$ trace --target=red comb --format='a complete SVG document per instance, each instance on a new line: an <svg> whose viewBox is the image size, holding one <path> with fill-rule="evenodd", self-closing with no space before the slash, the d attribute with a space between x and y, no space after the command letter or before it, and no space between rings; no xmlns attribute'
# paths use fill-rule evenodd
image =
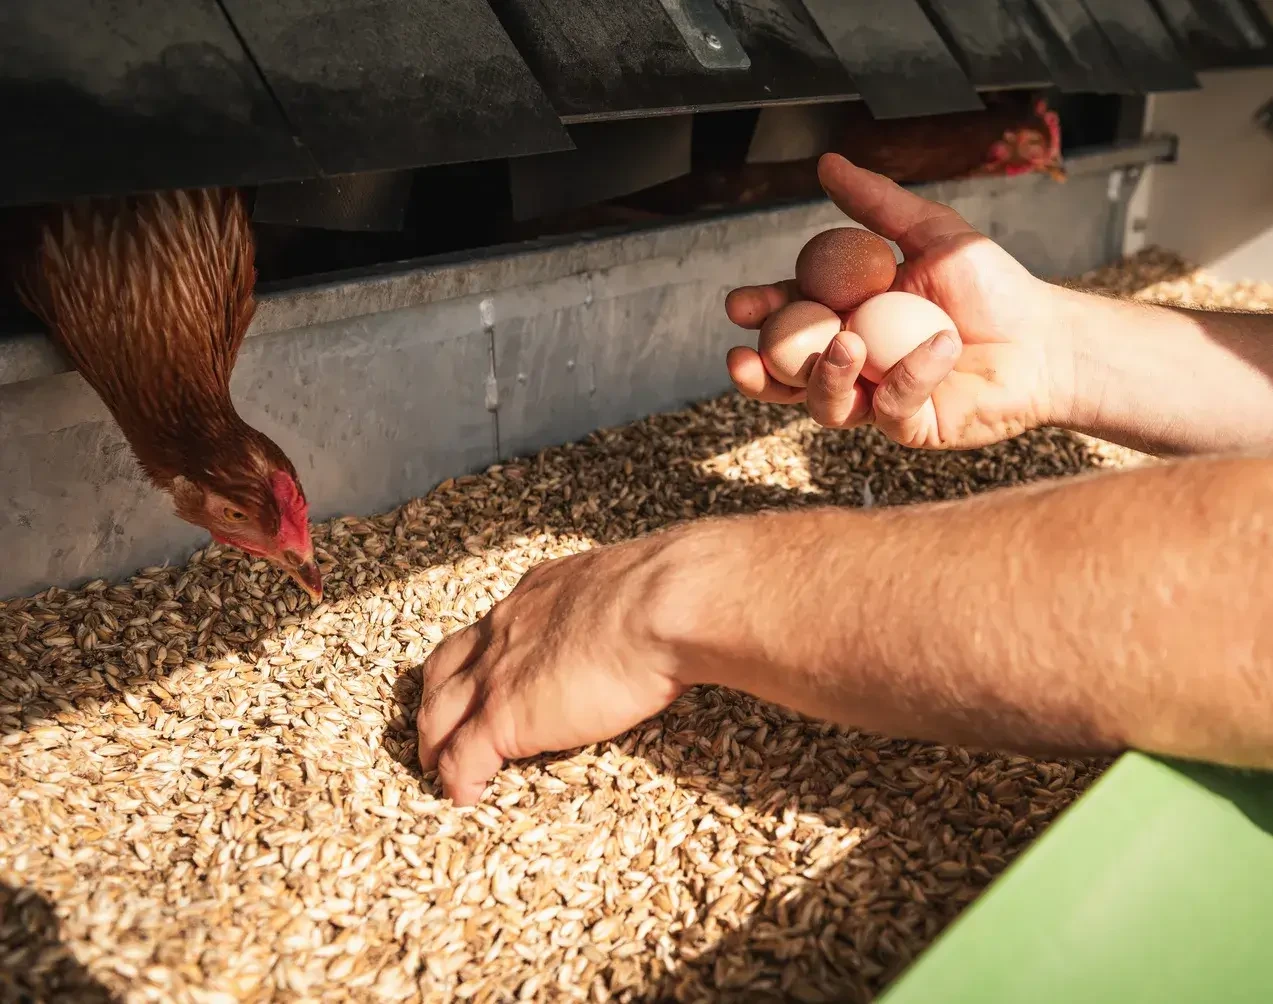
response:
<svg viewBox="0 0 1273 1004"><path fill-rule="evenodd" d="M272 488L279 506L281 521L278 536L281 545L302 551L309 540L308 513L308 505L294 479L286 471L278 470L273 473L270 479Z"/></svg>

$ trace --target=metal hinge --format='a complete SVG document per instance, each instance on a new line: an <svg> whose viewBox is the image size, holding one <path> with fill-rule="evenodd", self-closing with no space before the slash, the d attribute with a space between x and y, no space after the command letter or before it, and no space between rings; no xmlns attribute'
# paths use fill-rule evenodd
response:
<svg viewBox="0 0 1273 1004"><path fill-rule="evenodd" d="M751 63L748 55L713 0L659 0L691 52L702 66L712 70L749 69Z"/></svg>

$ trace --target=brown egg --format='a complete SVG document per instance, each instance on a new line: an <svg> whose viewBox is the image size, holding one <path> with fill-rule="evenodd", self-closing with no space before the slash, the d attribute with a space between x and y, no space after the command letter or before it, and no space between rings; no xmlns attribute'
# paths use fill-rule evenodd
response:
<svg viewBox="0 0 1273 1004"><path fill-rule="evenodd" d="M771 315L761 328L758 340L758 351L767 370L774 378L791 387L806 387L814 363L842 328L842 319L833 310L819 303L797 300L789 303Z"/></svg>
<svg viewBox="0 0 1273 1004"><path fill-rule="evenodd" d="M853 309L868 299L889 289L895 278L897 266L893 251L884 239L870 231L855 227L843 227L822 232L810 239L798 255L795 272L798 285L805 296L834 310L842 312Z"/></svg>
<svg viewBox="0 0 1273 1004"><path fill-rule="evenodd" d="M947 313L930 301L914 294L889 290L864 302L845 319L845 328L858 334L866 345L867 359L862 370L862 377L877 384L886 373L904 357L940 330L958 331Z"/></svg>

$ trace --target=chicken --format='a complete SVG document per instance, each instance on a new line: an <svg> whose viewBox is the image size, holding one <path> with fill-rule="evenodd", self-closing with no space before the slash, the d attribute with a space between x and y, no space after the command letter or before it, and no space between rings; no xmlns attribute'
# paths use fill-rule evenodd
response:
<svg viewBox="0 0 1273 1004"><path fill-rule="evenodd" d="M171 497L177 516L208 531L215 540L272 563L292 577L316 603L322 598L322 577L314 556L306 497L293 463L272 440L243 421L231 400L229 379L255 308L255 245L246 208L237 190L206 189L81 201L36 212L14 272L19 299L47 326L49 334L112 413L150 483Z"/></svg>
<svg viewBox="0 0 1273 1004"><path fill-rule="evenodd" d="M893 120L874 120L861 102L850 105L847 120L843 124L842 138L834 149L856 163L905 185L997 174L1012 176L1028 173L1046 173L1055 180L1063 180L1059 116L1048 108L1045 100L1025 92L1004 92L984 95L985 110Z"/></svg>
<svg viewBox="0 0 1273 1004"><path fill-rule="evenodd" d="M1059 118L1043 99L1024 91L984 95L987 108L978 111L892 120L875 120L861 101L846 104L838 125L839 139L829 148L859 165L905 185L998 174L1009 176L1040 172L1064 181ZM750 164L708 163L687 174L619 201L629 209L668 215L789 200L818 198L823 194L817 179L817 156L788 162Z"/></svg>

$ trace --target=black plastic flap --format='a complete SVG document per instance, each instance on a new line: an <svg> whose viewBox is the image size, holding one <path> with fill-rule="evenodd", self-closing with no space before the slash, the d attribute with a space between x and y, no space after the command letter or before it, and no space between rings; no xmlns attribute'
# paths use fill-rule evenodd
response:
<svg viewBox="0 0 1273 1004"><path fill-rule="evenodd" d="M325 174L343 174L516 156L570 148L570 141L552 107L484 0L262 0L221 0L290 122Z"/></svg>
<svg viewBox="0 0 1273 1004"><path fill-rule="evenodd" d="M288 126L215 0L114 0L110 4L68 0L2 0L0 12L0 205L14 205L155 189L247 184L313 175L314 162L295 144Z"/></svg>
<svg viewBox="0 0 1273 1004"><path fill-rule="evenodd" d="M691 170L692 115L577 124L570 130L576 149L509 161L510 189L513 220L522 221L589 205L628 194L677 178Z"/></svg>
<svg viewBox="0 0 1273 1004"><path fill-rule="evenodd" d="M778 105L761 109L757 115L745 158L747 164L772 164L812 158L834 148L838 141L842 140L845 127L845 103L811 103L794 105Z"/></svg>
<svg viewBox="0 0 1273 1004"><path fill-rule="evenodd" d="M1248 67L1273 65L1273 27L1261 9L1248 0L1152 0L1153 4L1181 47L1188 53L1196 70Z"/></svg>
<svg viewBox="0 0 1273 1004"><path fill-rule="evenodd" d="M1015 16L1023 31L1047 66L1056 85L1064 93L1086 92L1128 94L1136 92L1124 76L1116 54L1081 0L1001 0L1006 9Z"/></svg>
<svg viewBox="0 0 1273 1004"><path fill-rule="evenodd" d="M491 6L564 121L570 124L650 113L668 113L762 104L783 100L856 97L853 82L796 0L755 0L719 3L720 12L751 63L745 68L710 68L698 58L660 0L491 0Z"/></svg>
<svg viewBox="0 0 1273 1004"><path fill-rule="evenodd" d="M891 0L886 4L875 0L803 0L806 8L856 83L866 105L876 120L982 109L984 106L968 77L916 0Z"/></svg>
<svg viewBox="0 0 1273 1004"><path fill-rule="evenodd" d="M824 38L800 0L717 0L723 14L751 58L752 65L747 75L749 89L753 97L746 103L752 105L814 98L842 100L859 97L853 79Z"/></svg>
<svg viewBox="0 0 1273 1004"><path fill-rule="evenodd" d="M1129 83L1143 93L1198 89L1201 85L1190 68L1188 60L1148 0L1084 0L1086 7L1114 49Z"/></svg>
<svg viewBox="0 0 1273 1004"><path fill-rule="evenodd" d="M255 193L252 216L255 222L350 232L397 232L403 229L406 211L412 190L414 174L411 170L370 172L344 176L318 178L260 186Z"/></svg>
<svg viewBox="0 0 1273 1004"><path fill-rule="evenodd" d="M1053 82L1048 69L1030 44L1017 20L996 0L919 0L974 85L980 88L1048 87Z"/></svg>

